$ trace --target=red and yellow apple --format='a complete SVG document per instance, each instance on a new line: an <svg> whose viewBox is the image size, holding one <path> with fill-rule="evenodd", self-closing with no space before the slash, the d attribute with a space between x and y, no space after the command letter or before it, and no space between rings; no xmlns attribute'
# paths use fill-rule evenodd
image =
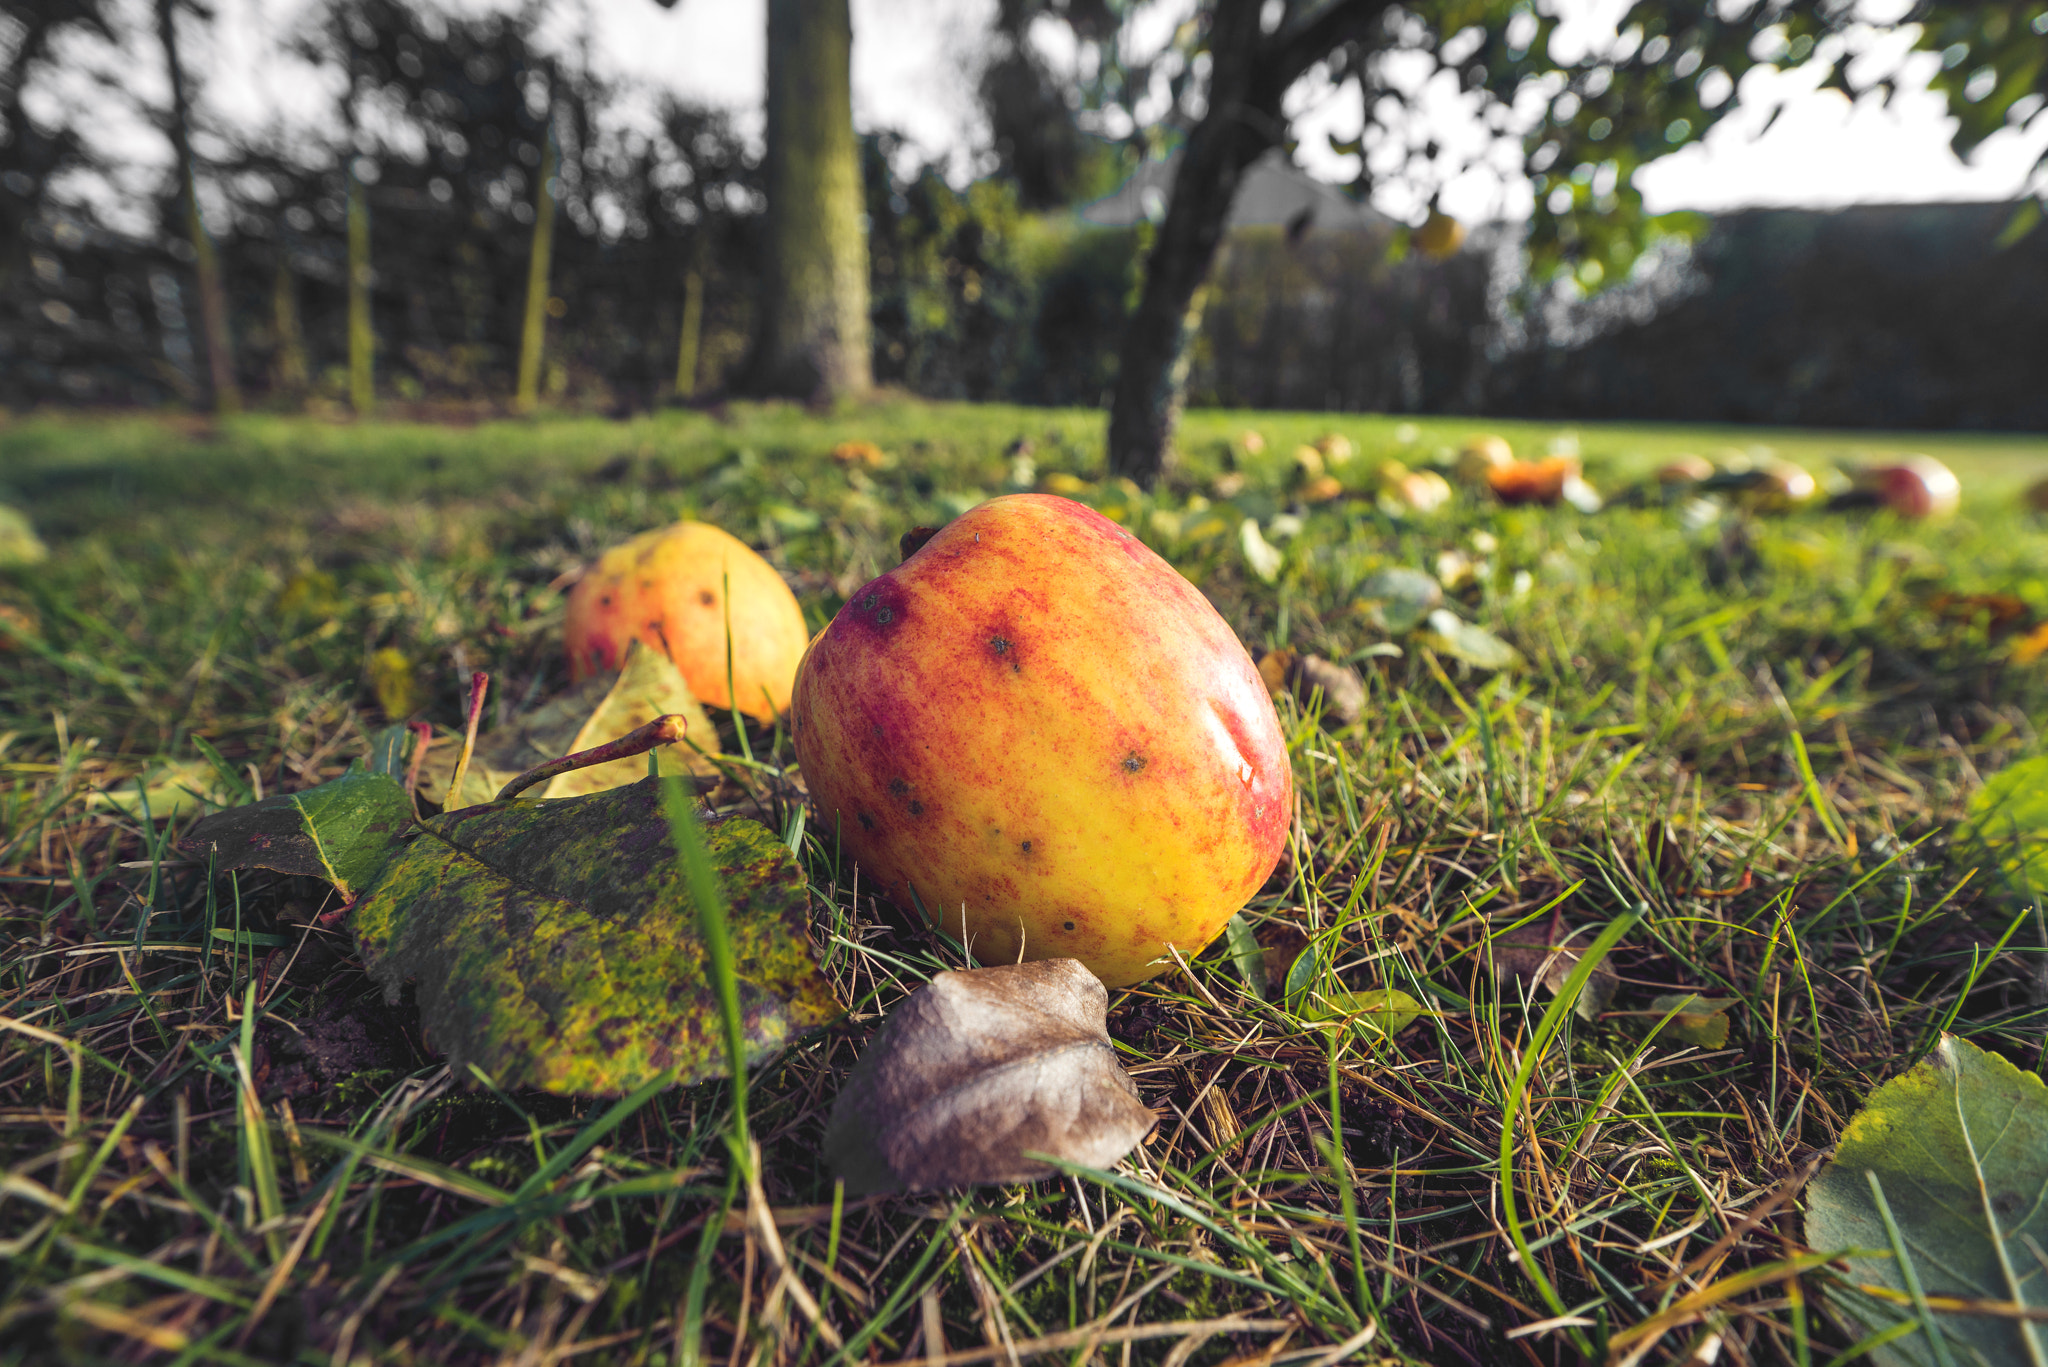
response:
<svg viewBox="0 0 2048 1367"><path fill-rule="evenodd" d="M573 588L566 609L565 636L573 680L619 667L627 643L636 638L673 659L693 695L709 708L733 707L764 722L788 710L796 668L810 637L796 599L777 571L745 544L714 525L685 521L643 534L605 552ZM728 624L732 689L728 690Z"/></svg>
<svg viewBox="0 0 2048 1367"><path fill-rule="evenodd" d="M795 749L827 839L837 838L858 865L860 884L939 924L983 962L1076 957L1112 986L1143 980L1207 945L1275 868L1292 814L1291 770L1273 704L1245 649L1202 593L1129 533L1080 503L1024 493L987 501L942 529L897 568L859 588L802 659L791 712Z"/></svg>
<svg viewBox="0 0 2048 1367"><path fill-rule="evenodd" d="M1914 519L1938 518L1952 515L1960 506L1960 483L1952 470L1939 460L1925 455L1910 455L1897 462L1868 467L1856 476L1855 487L1874 493L1885 506L1902 516Z"/></svg>

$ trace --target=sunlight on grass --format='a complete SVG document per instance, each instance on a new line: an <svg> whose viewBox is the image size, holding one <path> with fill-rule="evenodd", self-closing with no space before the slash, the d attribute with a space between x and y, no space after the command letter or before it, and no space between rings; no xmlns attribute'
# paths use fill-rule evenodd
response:
<svg viewBox="0 0 2048 1367"><path fill-rule="evenodd" d="M2048 669L2013 646L2048 611L2048 528L2015 495L2048 468L2048 444L2020 439L1580 427L1588 478L1612 499L1675 453L1767 446L1821 474L1835 458L1927 450L1964 476L1962 515L1930 525L1869 513L1687 519L1654 495L1591 515L1458 498L1443 514L1396 519L1369 498L1301 505L1293 449L1334 430L1358 449L1335 477L1356 495L1386 458L1425 466L1483 429L1540 453L1558 427L1326 415L1191 414L1175 471L1153 493L1099 481L1100 414L896 402L820 416L789 407L436 429L246 417L219 431L134 418L29 420L0 428L0 478L52 547L48 563L0 579L0 600L32 622L0 657L0 1149L1 1359L266 1362L1067 1362L1612 1361L1831 1361L1864 1333L1832 1304L1843 1283L1800 1241L1799 1192L1864 1096L1950 1029L2037 1071L2048 1048L2048 927L1950 835L1986 775L2038 750ZM1316 697L1278 701L1298 792L1289 850L1236 933L1147 984L1111 993L1110 1034L1160 1124L1118 1169L967 1193L847 1200L817 1156L832 1097L886 1011L959 955L956 945L868 895L833 832L807 820L786 734L726 717L715 806L766 822L807 864L817 954L849 1014L746 1079L587 1101L516 1091L442 1067L410 1004L384 1005L322 884L185 863L174 839L199 811L332 778L384 723L371 661L395 651L441 735L458 732L469 673L492 673L491 726L560 690L563 576L610 543L685 515L716 522L760 549L793 584L814 629L895 556L897 535L1026 484L1080 497L1126 525L1202 587L1254 652L1284 644L1361 670L1364 719L1342 726ZM1440 575L1451 611L1511 644L1521 664L1495 673L1459 661L1425 625L1390 636L1358 601L1359 586L1391 566ZM1719 1047L1681 1044L1659 996L1729 1000ZM1358 1005L1397 991L1419 1008L1391 1039ZM1246 518L1280 558L1270 584L1245 561ZM884 463L841 467L828 453L852 437L875 442Z"/></svg>

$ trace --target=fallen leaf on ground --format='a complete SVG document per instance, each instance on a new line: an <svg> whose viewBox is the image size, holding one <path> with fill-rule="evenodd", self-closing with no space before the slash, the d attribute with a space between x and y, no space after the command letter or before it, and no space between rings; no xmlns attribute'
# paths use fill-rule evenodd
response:
<svg viewBox="0 0 2048 1367"><path fill-rule="evenodd" d="M1109 1167L1131 1150L1156 1121L1114 1055L1106 1030L1107 991L1076 959L1053 959L967 971L944 972L897 1006L857 1064L836 1102L823 1147L828 1164L846 1180L849 1194L1035 1180L1056 1170L1026 1154L1037 1153L1096 1168Z"/></svg>
<svg viewBox="0 0 2048 1367"><path fill-rule="evenodd" d="M1365 693L1362 678L1356 671L1314 655L1299 657L1290 673L1288 682L1295 696L1307 708L1319 694L1323 717L1341 728L1355 724L1364 713Z"/></svg>
<svg viewBox="0 0 2048 1367"><path fill-rule="evenodd" d="M1363 1031L1373 1031L1390 1038L1404 1030L1424 1013L1424 1006L1405 991L1384 988L1360 991L1342 991L1329 994L1309 993L1299 1013L1304 1020L1351 1027Z"/></svg>
<svg viewBox="0 0 2048 1367"><path fill-rule="evenodd" d="M1441 606L1444 599L1443 589L1435 577L1423 571L1401 567L1392 567L1376 571L1359 584L1354 597L1369 620L1391 635L1405 634L1421 624L1432 610Z"/></svg>
<svg viewBox="0 0 2048 1367"><path fill-rule="evenodd" d="M418 679L415 664L404 652L392 647L378 649L371 657L367 669L370 685L379 705L387 717L393 720L402 720L425 705L426 695Z"/></svg>
<svg viewBox="0 0 2048 1367"><path fill-rule="evenodd" d="M1666 1013L1675 1012L1658 1037L1663 1041L1697 1046L1708 1049L1719 1049L1726 1043L1729 1032L1728 1008L1738 1004L1738 998L1709 998L1690 993L1660 995L1653 999L1648 1008L1652 1019L1662 1019Z"/></svg>
<svg viewBox="0 0 2048 1367"><path fill-rule="evenodd" d="M1448 610L1439 608L1429 614L1429 627L1441 652L1483 669L1500 670L1514 666L1521 658L1516 650L1487 629L1464 621Z"/></svg>
<svg viewBox="0 0 2048 1367"><path fill-rule="evenodd" d="M1954 1036L1944 1035L1934 1051L1911 1070L1878 1088L1844 1131L1832 1162L1809 1187L1806 1241L1818 1251L1858 1249L1846 1258L1853 1281L1894 1293L1883 1299L1843 1297L1837 1302L1875 1331L1914 1316L1908 1283L1895 1251L1907 1258L1925 1297L1994 1303L2009 1308L2005 1314L1959 1313L1960 1307L1936 1305L1932 1310L1947 1353L1936 1352L1924 1328L1883 1345L1872 1354L1879 1363L1932 1364L1939 1361L2025 1364L2048 1362L2048 1276L2048 1090L2041 1078Z"/></svg>
<svg viewBox="0 0 2048 1367"><path fill-rule="evenodd" d="M40 563L49 557L47 548L35 532L27 516L11 506L0 504L0 569L13 569Z"/></svg>
<svg viewBox="0 0 2048 1367"><path fill-rule="evenodd" d="M89 794L85 802L86 810L114 810L139 821L146 815L153 820L200 811L212 803L222 787L211 765L203 761L174 761L142 774L143 786L139 795L134 779L123 780Z"/></svg>
<svg viewBox="0 0 2048 1367"><path fill-rule="evenodd" d="M1267 977L1264 953L1249 922L1240 911L1232 915L1225 928L1225 940L1233 961L1249 993L1256 997L1263 997L1267 989Z"/></svg>
<svg viewBox="0 0 2048 1367"><path fill-rule="evenodd" d="M474 1061L503 1086L533 1086L560 1093L609 1094L628 1091L673 1065L684 1083L728 1073L708 960L655 780L561 801L491 803L432 818L356 905L350 922L371 974L394 1001L406 979L416 980L422 1027L460 1075ZM804 875L789 847L759 823L733 817L706 827L705 836L728 906L751 1062L840 1013L811 959Z"/></svg>
<svg viewBox="0 0 2048 1367"><path fill-rule="evenodd" d="M1589 926L1566 934L1561 917L1554 912L1547 931L1528 926L1505 932L1488 946L1497 980L1515 979L1543 986L1554 995L1562 991L1581 956L1571 942L1583 935L1590 945L1594 932ZM1573 1007L1579 1016L1588 1022L1595 1020L1613 999L1620 981L1605 959L1594 967Z"/></svg>
<svg viewBox="0 0 2048 1367"><path fill-rule="evenodd" d="M211 856L215 872L253 867L328 880L346 897L356 897L381 873L413 822L413 809L401 783L386 773L370 771L358 764L340 777L301 792L277 795L201 819L178 844L181 850L203 860Z"/></svg>
<svg viewBox="0 0 2048 1367"><path fill-rule="evenodd" d="M1255 519L1247 517L1240 525L1240 540L1247 565L1258 578L1268 584L1275 583L1284 564L1284 554L1265 540Z"/></svg>
<svg viewBox="0 0 2048 1367"><path fill-rule="evenodd" d="M491 802L506 783L537 764L613 741L662 715L679 714L687 718L686 743L658 748L661 775L712 775L717 769L707 756L720 753L716 729L690 692L675 664L666 655L630 641L617 675L596 675L478 740L460 800L450 801L448 790L458 758L459 742L435 745L423 769L420 795L449 809ZM645 757L633 757L559 774L531 798L558 798L612 789L648 777Z"/></svg>

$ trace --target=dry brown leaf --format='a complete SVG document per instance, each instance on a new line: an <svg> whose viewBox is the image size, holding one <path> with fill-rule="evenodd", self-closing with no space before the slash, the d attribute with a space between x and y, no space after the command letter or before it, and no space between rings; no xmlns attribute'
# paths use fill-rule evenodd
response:
<svg viewBox="0 0 2048 1367"><path fill-rule="evenodd" d="M1327 722L1335 722L1339 727L1354 725L1363 714L1365 699L1363 680L1357 671L1315 655L1303 655L1294 663L1290 680L1295 695L1306 707L1319 690L1322 696L1322 714Z"/></svg>
<svg viewBox="0 0 2048 1367"><path fill-rule="evenodd" d="M853 1194L1036 1180L1056 1170L1026 1153L1038 1153L1097 1168L1110 1166L1132 1149L1157 1120L1117 1061L1106 1031L1107 992L1102 983L1076 959L1055 959L940 974L896 1008L855 1067L837 1101L824 1141L825 1158Z"/></svg>
<svg viewBox="0 0 2048 1367"><path fill-rule="evenodd" d="M1554 995L1562 990L1582 955L1579 949L1571 947L1573 941L1582 937L1590 945L1595 930L1589 926L1568 934L1563 931L1562 916L1553 913L1547 932L1532 926L1509 932L1490 946L1496 978L1504 981L1511 978L1540 983ZM1594 1021L1613 999L1620 980L1604 960L1594 968L1573 1007L1583 1020Z"/></svg>

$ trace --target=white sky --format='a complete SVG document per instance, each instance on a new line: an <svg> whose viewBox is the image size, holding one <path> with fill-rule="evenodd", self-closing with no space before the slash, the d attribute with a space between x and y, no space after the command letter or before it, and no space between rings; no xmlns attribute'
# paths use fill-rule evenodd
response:
<svg viewBox="0 0 2048 1367"><path fill-rule="evenodd" d="M2048 144L2048 119L2037 119L2030 135L2009 129L1990 139L1966 165L1946 145L1953 124L1924 85L1936 59L1922 53L1903 67L1905 92L1887 108L1818 90L1807 72L1753 72L1742 89L1743 105L1704 140L1643 169L1637 181L1651 211L1953 199L2005 199L2023 193L2030 168ZM973 92L973 55L992 18L996 0L851 0L854 27L853 76L856 125L895 127L927 155L948 157L956 177L968 174L980 135ZM684 0L667 10L648 0L574 0L561 8L553 38L568 48L587 30L599 69L638 77L696 101L740 110L743 128L758 131L765 74L765 0ZM215 0L216 21L205 32L192 27L187 62L202 76L207 107L233 123L308 122L327 104L319 76L277 52L307 0ZM1334 92L1305 81L1290 100L1302 164L1327 179L1350 180L1357 161L1330 152L1329 135L1354 136L1360 115L1355 91ZM1442 207L1465 220L1526 216L1530 192L1505 165L1467 172L1442 186ZM165 87L144 0L116 0L137 37L127 52L94 56L103 72L146 99L160 100ZM1421 101L1432 131L1448 146L1478 152L1483 144L1452 83L1429 88ZM97 101L94 134L141 168L165 164L169 151L150 128L105 117L109 103ZM1380 208L1410 220L1420 214L1420 199L1391 186L1375 196ZM1172 0L1145 26L1147 46L1165 41L1185 0ZM44 94L45 107L91 98L83 85ZM1582 0L1594 14L1583 31L1592 33L1617 0ZM1769 132L1757 137L1772 103L1785 109ZM460 8L481 8L510 0L453 0ZM1894 51L1873 53L1870 60L1898 61Z"/></svg>

